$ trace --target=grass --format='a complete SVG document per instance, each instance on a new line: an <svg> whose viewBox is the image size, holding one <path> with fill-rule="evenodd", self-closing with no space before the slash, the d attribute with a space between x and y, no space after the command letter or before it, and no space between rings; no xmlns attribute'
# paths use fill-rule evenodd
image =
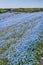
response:
<svg viewBox="0 0 43 65"><path fill-rule="evenodd" d="M0 65L7 65L7 64L10 65L8 60L5 56L4 58L0 59Z"/></svg>
<svg viewBox="0 0 43 65"><path fill-rule="evenodd" d="M35 53L34 54L35 58L39 61L41 59L43 52L43 42L38 42L36 48L35 49Z"/></svg>
<svg viewBox="0 0 43 65"><path fill-rule="evenodd" d="M12 44L16 43L16 40L11 40L11 43L7 43L0 47L0 54L1 54L7 50Z"/></svg>
<svg viewBox="0 0 43 65"><path fill-rule="evenodd" d="M9 43L5 44L5 45L0 47L0 54L1 54L7 50L7 48L11 47L10 46L10 43Z"/></svg>
<svg viewBox="0 0 43 65"><path fill-rule="evenodd" d="M2 36L2 33L0 33L0 36Z"/></svg>
<svg viewBox="0 0 43 65"><path fill-rule="evenodd" d="M27 31L26 30L25 28L22 32L16 35L17 38L22 38L23 34Z"/></svg>
<svg viewBox="0 0 43 65"><path fill-rule="evenodd" d="M5 47L0 47L0 54L4 52L6 49Z"/></svg>
<svg viewBox="0 0 43 65"><path fill-rule="evenodd" d="M34 63L32 64L34 65L38 65L40 64Z"/></svg>

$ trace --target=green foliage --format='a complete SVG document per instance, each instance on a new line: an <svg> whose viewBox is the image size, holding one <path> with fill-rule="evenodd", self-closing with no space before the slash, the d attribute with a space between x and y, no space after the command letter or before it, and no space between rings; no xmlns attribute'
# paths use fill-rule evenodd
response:
<svg viewBox="0 0 43 65"><path fill-rule="evenodd" d="M5 56L4 58L0 59L0 65L6 65L8 63L8 65L10 65L8 62L9 62L7 58Z"/></svg>
<svg viewBox="0 0 43 65"><path fill-rule="evenodd" d="M0 47L0 54L4 52L6 49L5 47Z"/></svg>
<svg viewBox="0 0 43 65"><path fill-rule="evenodd" d="M7 50L7 48L11 47L10 46L10 43L9 43L5 44L5 45L0 47L0 54L4 53L3 52Z"/></svg>
<svg viewBox="0 0 43 65"><path fill-rule="evenodd" d="M4 13L9 11L12 12L12 11L15 12L36 12L43 11L43 8L12 8L10 9L0 9L0 13Z"/></svg>
<svg viewBox="0 0 43 65"><path fill-rule="evenodd" d="M35 47L35 51L34 55L37 60L40 60L42 55L43 55L43 42L38 42L36 48Z"/></svg>
<svg viewBox="0 0 43 65"><path fill-rule="evenodd" d="M8 11L7 9L0 9L0 13L4 13Z"/></svg>
<svg viewBox="0 0 43 65"><path fill-rule="evenodd" d="M14 9L13 10L13 11L20 12L34 12L43 11L43 8L16 8Z"/></svg>
<svg viewBox="0 0 43 65"><path fill-rule="evenodd" d="M37 63L33 63L33 65L40 65Z"/></svg>
<svg viewBox="0 0 43 65"><path fill-rule="evenodd" d="M1 36L2 36L1 32L0 35Z"/></svg>
<svg viewBox="0 0 43 65"><path fill-rule="evenodd" d="M25 62L28 63L31 61L28 59L26 59Z"/></svg>

